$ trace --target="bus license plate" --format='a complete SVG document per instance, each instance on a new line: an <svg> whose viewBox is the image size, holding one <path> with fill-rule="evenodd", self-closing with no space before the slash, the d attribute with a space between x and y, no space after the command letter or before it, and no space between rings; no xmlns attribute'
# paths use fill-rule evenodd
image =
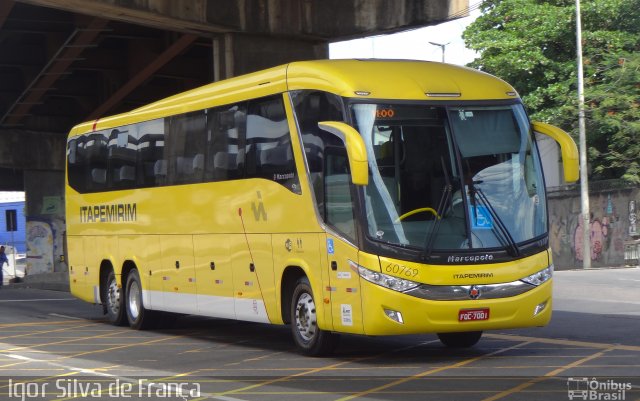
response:
<svg viewBox="0 0 640 401"><path fill-rule="evenodd" d="M481 309L464 309L459 311L459 322L477 321L488 320L489 318L489 308L485 308Z"/></svg>

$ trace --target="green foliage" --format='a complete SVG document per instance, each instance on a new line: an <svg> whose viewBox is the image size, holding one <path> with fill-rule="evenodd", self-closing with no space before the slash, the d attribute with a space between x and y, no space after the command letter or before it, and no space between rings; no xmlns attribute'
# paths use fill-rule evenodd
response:
<svg viewBox="0 0 640 401"><path fill-rule="evenodd" d="M470 66L501 77L518 90L533 120L545 121L559 126L577 136L577 77L575 31L575 0L484 0L481 6L482 14L463 34L468 47L480 52L481 56L472 62ZM587 130L589 149L589 159L595 179L620 178L640 185L640 0L582 0L583 47Z"/></svg>

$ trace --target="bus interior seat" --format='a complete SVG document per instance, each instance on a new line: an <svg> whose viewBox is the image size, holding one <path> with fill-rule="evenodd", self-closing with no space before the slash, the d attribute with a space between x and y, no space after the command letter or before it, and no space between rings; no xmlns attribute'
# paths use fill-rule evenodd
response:
<svg viewBox="0 0 640 401"><path fill-rule="evenodd" d="M215 153L213 160L213 171L215 179L225 179L235 175L232 172L237 170L237 159L238 155L234 153L229 153L222 151Z"/></svg>
<svg viewBox="0 0 640 401"><path fill-rule="evenodd" d="M205 158L204 154L200 153L197 153L193 158L192 165L194 172L202 173L204 171L205 163Z"/></svg>
<svg viewBox="0 0 640 401"><path fill-rule="evenodd" d="M260 114L264 117L272 121L280 121L285 120L286 116L285 114L285 110L281 103L271 102L270 103L261 107Z"/></svg>
<svg viewBox="0 0 640 401"><path fill-rule="evenodd" d="M291 148L288 146L279 145L269 149L263 149L259 152L260 166L262 171L273 172L280 166L289 164L285 162L292 159ZM287 172L282 171L283 174Z"/></svg>
<svg viewBox="0 0 640 401"><path fill-rule="evenodd" d="M98 168L93 168L91 171L92 182L98 184L105 184L106 182L107 171L106 169Z"/></svg>
<svg viewBox="0 0 640 401"><path fill-rule="evenodd" d="M192 175L194 172L194 165L192 157L188 157L178 156L176 159L176 170L179 175Z"/></svg>
<svg viewBox="0 0 640 401"><path fill-rule="evenodd" d="M127 181L135 181L136 175L135 167L133 166L128 165L124 165L116 169L116 176L114 177L114 181L118 182Z"/></svg>
<svg viewBox="0 0 640 401"><path fill-rule="evenodd" d="M157 177L165 177L167 174L168 169L167 160L161 159L160 159L155 162L154 167L154 175Z"/></svg>

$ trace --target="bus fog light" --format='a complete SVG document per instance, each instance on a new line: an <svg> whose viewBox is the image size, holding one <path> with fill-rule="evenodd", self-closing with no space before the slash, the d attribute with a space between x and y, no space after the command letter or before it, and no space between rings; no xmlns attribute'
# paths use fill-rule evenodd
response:
<svg viewBox="0 0 640 401"><path fill-rule="evenodd" d="M533 316L537 316L540 313L546 308L547 304L548 301L544 301L536 306L534 310Z"/></svg>
<svg viewBox="0 0 640 401"><path fill-rule="evenodd" d="M393 310L385 309L384 310L384 311L387 317L398 323L402 324L404 323L403 318L401 312Z"/></svg>

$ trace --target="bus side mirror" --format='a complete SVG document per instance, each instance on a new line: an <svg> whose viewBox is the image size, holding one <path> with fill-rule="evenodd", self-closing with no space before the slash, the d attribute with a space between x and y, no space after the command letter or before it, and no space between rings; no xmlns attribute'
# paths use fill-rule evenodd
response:
<svg viewBox="0 0 640 401"><path fill-rule="evenodd" d="M319 122L318 125L321 129L338 137L344 142L347 152L352 179L352 183L356 185L368 185L368 162L365 144L361 135L352 127L342 122L328 121L323 122Z"/></svg>
<svg viewBox="0 0 640 401"><path fill-rule="evenodd" d="M577 146L571 136L561 129L550 124L539 122L532 122L533 131L548 136L555 140L560 146L562 155L564 174L564 178L566 182L576 182L579 178L579 155Z"/></svg>

